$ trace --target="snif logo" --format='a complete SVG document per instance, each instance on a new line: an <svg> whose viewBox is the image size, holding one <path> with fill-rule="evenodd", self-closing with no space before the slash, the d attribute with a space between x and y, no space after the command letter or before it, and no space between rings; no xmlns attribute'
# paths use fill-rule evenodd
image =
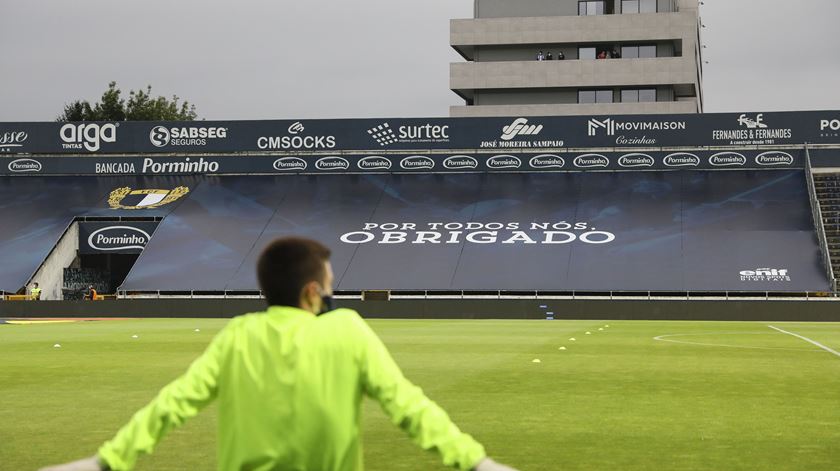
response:
<svg viewBox="0 0 840 471"><path fill-rule="evenodd" d="M517 118L510 124L502 128L503 133L500 139L507 141L511 140L517 136L527 136L538 135L543 128L543 125L529 125L527 118Z"/></svg>
<svg viewBox="0 0 840 471"><path fill-rule="evenodd" d="M39 172L43 169L41 163L33 159L24 158L11 161L8 165L9 171L17 173L28 172Z"/></svg>
<svg viewBox="0 0 840 471"><path fill-rule="evenodd" d="M307 165L306 161L300 158L296 157L284 157L278 159L274 161L273 166L274 169L280 171L301 171L306 169Z"/></svg>
<svg viewBox="0 0 840 471"><path fill-rule="evenodd" d="M603 120L591 119L588 122L588 136L595 136L598 129L605 129L607 135L612 136L615 134L615 122L612 118L607 118Z"/></svg>
<svg viewBox="0 0 840 471"><path fill-rule="evenodd" d="M134 249L141 250L145 247L151 237L148 233L138 228L129 226L109 226L92 232L88 239L88 245L92 248L99 251L121 251Z"/></svg>
<svg viewBox="0 0 840 471"><path fill-rule="evenodd" d="M161 189L147 189L133 190L129 187L117 188L110 193L108 203L112 209L124 209L129 210L152 209L160 207L173 202L179 199L190 191L188 187L180 186L171 190Z"/></svg>
<svg viewBox="0 0 840 471"><path fill-rule="evenodd" d="M114 143L116 138L118 123L109 123L100 125L96 123L82 123L78 124L68 123L61 127L59 132L61 140L65 143L62 145L64 149L85 149L92 152L98 151L102 142L110 143Z"/></svg>
<svg viewBox="0 0 840 471"><path fill-rule="evenodd" d="M334 170L345 170L349 169L350 165L348 161L342 157L334 156L329 156L318 159L315 164L316 169L329 171Z"/></svg>
<svg viewBox="0 0 840 471"><path fill-rule="evenodd" d="M741 281L760 281L783 282L787 282L791 281L791 277L788 275L789 269L767 268L758 268L754 270L744 270L739 273Z"/></svg>
<svg viewBox="0 0 840 471"><path fill-rule="evenodd" d="M381 146L385 146L397 142L397 137L390 125L387 122L367 130L368 134Z"/></svg>

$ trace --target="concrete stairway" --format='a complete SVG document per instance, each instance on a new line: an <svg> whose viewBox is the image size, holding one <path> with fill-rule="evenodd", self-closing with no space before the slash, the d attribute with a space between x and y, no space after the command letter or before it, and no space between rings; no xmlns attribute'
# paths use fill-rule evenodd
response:
<svg viewBox="0 0 840 471"><path fill-rule="evenodd" d="M820 206L831 265L835 274L840 273L840 173L814 173L813 176L816 195Z"/></svg>

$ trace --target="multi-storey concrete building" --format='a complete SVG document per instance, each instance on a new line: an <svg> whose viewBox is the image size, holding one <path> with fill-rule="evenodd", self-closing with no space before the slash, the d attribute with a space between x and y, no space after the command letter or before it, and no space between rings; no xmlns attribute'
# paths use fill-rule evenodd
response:
<svg viewBox="0 0 840 471"><path fill-rule="evenodd" d="M451 19L450 43L468 62L450 64L450 88L465 100L465 106L451 106L450 115L455 117L470 116L684 113L702 113L702 62L698 0L475 0L475 19Z"/></svg>

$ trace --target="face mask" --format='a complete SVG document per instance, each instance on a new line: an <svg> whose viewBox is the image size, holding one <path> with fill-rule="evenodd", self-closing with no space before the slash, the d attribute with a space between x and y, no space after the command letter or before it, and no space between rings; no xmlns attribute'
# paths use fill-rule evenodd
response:
<svg viewBox="0 0 840 471"><path fill-rule="evenodd" d="M321 298L322 304L320 312L317 314L320 315L326 313L333 310L333 299L332 295L325 294L322 290Z"/></svg>
<svg viewBox="0 0 840 471"><path fill-rule="evenodd" d="M322 301L321 311L320 311L319 315L333 310L333 299L332 295L322 295L321 299Z"/></svg>

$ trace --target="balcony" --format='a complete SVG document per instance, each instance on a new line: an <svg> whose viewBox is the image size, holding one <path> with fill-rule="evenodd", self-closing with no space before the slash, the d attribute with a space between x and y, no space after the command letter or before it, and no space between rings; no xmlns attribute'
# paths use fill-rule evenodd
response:
<svg viewBox="0 0 840 471"><path fill-rule="evenodd" d="M481 89L622 87L661 85L696 85L697 79L696 64L693 58L685 57L660 57L662 58L579 60L483 62L454 63L450 64L450 88L466 99L470 99L473 90Z"/></svg>
<svg viewBox="0 0 840 471"><path fill-rule="evenodd" d="M697 34L697 17L694 11L621 15L532 17L473 19L455 19L450 21L450 45L467 60L473 60L475 47L485 45L533 45L538 50L541 45L607 42L660 41L682 40L683 50L694 52Z"/></svg>
<svg viewBox="0 0 840 471"><path fill-rule="evenodd" d="M592 115L627 114L691 114L699 112L697 100L680 100L678 101L639 103L612 103L590 104L538 104L516 105L464 106L450 106L450 117L535 116Z"/></svg>

